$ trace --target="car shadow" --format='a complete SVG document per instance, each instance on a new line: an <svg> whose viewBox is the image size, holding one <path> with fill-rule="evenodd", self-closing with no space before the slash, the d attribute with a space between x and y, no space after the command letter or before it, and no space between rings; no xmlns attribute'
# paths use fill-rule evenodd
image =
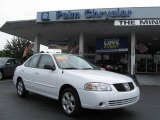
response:
<svg viewBox="0 0 160 120"><path fill-rule="evenodd" d="M11 81L13 78L13 76L8 76L6 77L1 80L0 81Z"/></svg>
<svg viewBox="0 0 160 120"><path fill-rule="evenodd" d="M42 110L46 112L45 114L49 116L51 115L49 114L56 114L56 116L57 120L60 119L70 120L74 119L83 120L90 120L88 119L95 120L102 120L106 119L115 120L135 120L136 114L132 109L125 108L121 109L103 110L97 110L83 109L81 114L79 116L73 117L67 117L62 111L59 102L53 99L48 98L34 93L30 93L27 99L28 99L27 101L31 104L33 104L37 106L41 106L39 108L39 110Z"/></svg>
<svg viewBox="0 0 160 120"><path fill-rule="evenodd" d="M105 119L114 120L132 120L134 118L135 114L134 115L133 111L128 110L125 108L121 109L123 108L119 109L105 110L84 110L83 112L83 116L80 117L80 119L86 120L90 119L95 120L102 120L100 119L104 120L105 117Z"/></svg>

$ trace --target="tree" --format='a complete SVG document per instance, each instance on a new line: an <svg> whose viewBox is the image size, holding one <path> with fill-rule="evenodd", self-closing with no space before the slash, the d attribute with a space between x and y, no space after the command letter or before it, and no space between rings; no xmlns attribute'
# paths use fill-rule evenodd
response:
<svg viewBox="0 0 160 120"><path fill-rule="evenodd" d="M6 56L6 52L3 50L1 50L0 53L0 57L5 57Z"/></svg>
<svg viewBox="0 0 160 120"><path fill-rule="evenodd" d="M23 54L26 47L28 43L28 40L23 39L18 37L12 37L14 38L10 41L7 40L7 42L4 48L5 53L7 57L12 57L25 60L29 57L33 55L33 50L29 50L29 51L26 57L24 58L23 59Z"/></svg>

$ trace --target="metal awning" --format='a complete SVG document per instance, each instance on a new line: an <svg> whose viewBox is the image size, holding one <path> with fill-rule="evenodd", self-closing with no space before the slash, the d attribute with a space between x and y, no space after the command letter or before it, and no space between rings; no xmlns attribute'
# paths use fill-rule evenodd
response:
<svg viewBox="0 0 160 120"><path fill-rule="evenodd" d="M92 44L90 41L96 38L103 38L109 36L128 36L130 37L132 31L135 31L136 35L137 36L141 38L146 35L148 36L147 38L151 37L150 38L155 36L160 38L160 33L159 35L160 27L160 26L122 26L114 26L114 20L110 20L92 21L75 21L55 22L50 22L36 23L36 22L35 18L34 20L13 21L6 22L0 29L0 31L19 37L32 41L34 41L34 39L37 34L41 34L41 37L40 44L46 45L48 44L48 40L62 40L79 39L79 35L82 31L84 34L84 39L85 39L87 43Z"/></svg>

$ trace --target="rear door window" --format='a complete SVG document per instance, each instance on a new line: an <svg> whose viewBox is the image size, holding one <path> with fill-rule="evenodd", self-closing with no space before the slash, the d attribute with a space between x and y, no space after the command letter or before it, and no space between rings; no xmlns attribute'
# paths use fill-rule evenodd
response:
<svg viewBox="0 0 160 120"><path fill-rule="evenodd" d="M40 55L36 55L32 57L28 65L28 67L36 68L37 66L38 61L40 57Z"/></svg>
<svg viewBox="0 0 160 120"><path fill-rule="evenodd" d="M24 65L25 67L29 67L29 63L31 59L30 59L26 61Z"/></svg>

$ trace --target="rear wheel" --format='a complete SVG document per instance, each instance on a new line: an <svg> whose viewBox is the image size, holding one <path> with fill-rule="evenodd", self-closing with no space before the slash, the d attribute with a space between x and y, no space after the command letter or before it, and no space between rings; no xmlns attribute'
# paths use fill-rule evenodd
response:
<svg viewBox="0 0 160 120"><path fill-rule="evenodd" d="M18 80L17 85L17 93L19 97L27 97L29 92L26 90L24 84L22 80Z"/></svg>
<svg viewBox="0 0 160 120"><path fill-rule="evenodd" d="M2 71L0 69L0 80L2 80L4 76Z"/></svg>
<svg viewBox="0 0 160 120"><path fill-rule="evenodd" d="M61 100L61 106L65 114L69 116L74 116L78 115L81 111L82 108L81 107L80 101L79 97L77 93L74 89L68 88L66 89L62 92L60 102Z"/></svg>

